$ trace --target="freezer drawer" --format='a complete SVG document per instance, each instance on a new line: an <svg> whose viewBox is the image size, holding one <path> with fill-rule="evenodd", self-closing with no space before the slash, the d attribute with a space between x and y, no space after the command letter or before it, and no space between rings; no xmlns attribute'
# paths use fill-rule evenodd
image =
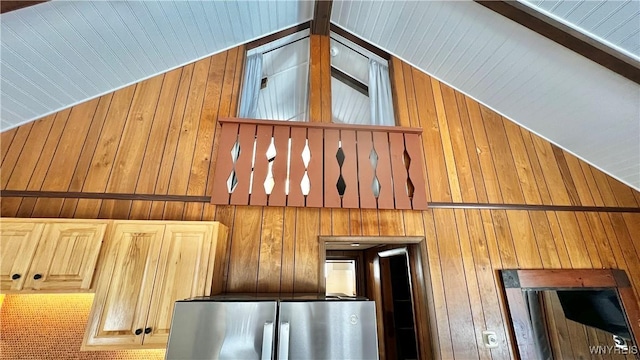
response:
<svg viewBox="0 0 640 360"><path fill-rule="evenodd" d="M280 312L278 324L278 359L378 359L378 348L375 306L373 301L332 301L310 302L290 302L282 301L280 305Z"/></svg>
<svg viewBox="0 0 640 360"><path fill-rule="evenodd" d="M277 301L253 302L221 302L199 301L188 301L184 302L176 302L166 355L166 359L234 359L271 359L274 351L273 346L275 335L276 313Z"/></svg>

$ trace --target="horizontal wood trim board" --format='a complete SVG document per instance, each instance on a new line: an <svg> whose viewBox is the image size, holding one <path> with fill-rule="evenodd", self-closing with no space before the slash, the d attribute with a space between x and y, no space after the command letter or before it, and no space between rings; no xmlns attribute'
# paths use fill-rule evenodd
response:
<svg viewBox="0 0 640 360"><path fill-rule="evenodd" d="M332 123L308 122L284 121L240 118L221 118L217 121L222 124L227 123L248 124L257 125L280 126L286 126L292 128L298 127L307 128L317 128L328 129L347 130L370 131L381 131L389 133L403 133L422 134L423 130L422 128L416 128L396 126L385 126L363 125L352 125Z"/></svg>
<svg viewBox="0 0 640 360"><path fill-rule="evenodd" d="M0 190L0 198L17 197L46 198L58 198L89 199L116 200L134 200L157 201L166 201L189 202L206 203L210 203L210 196L171 195L151 194L110 193L84 192L30 191Z"/></svg>
<svg viewBox="0 0 640 360"><path fill-rule="evenodd" d="M543 205L521 204L492 204L470 203L429 202L427 204L430 209L469 209L492 210L523 210L546 211L559 211L582 212L609 212L632 213L640 213L640 208L636 207L617 207L595 206L581 206L559 205Z"/></svg>
<svg viewBox="0 0 640 360"><path fill-rule="evenodd" d="M0 198L19 198L23 197L36 198L54 198L120 200L172 201L200 203L210 203L211 196L168 195L152 194L103 193L89 192L72 192L38 191L0 190ZM544 211L598 212L631 213L640 213L640 208L624 207L564 206L542 205L512 204L490 204L468 203L459 203L427 202L429 209L475 209L498 210L519 210Z"/></svg>
<svg viewBox="0 0 640 360"><path fill-rule="evenodd" d="M330 27L330 30L335 33L363 48L377 55L386 60L390 60L391 57L390 54L381 49L380 49L347 31L336 25L332 23Z"/></svg>
<svg viewBox="0 0 640 360"><path fill-rule="evenodd" d="M296 25L264 37L247 43L245 46L246 50L250 50L263 45L279 39L296 33L310 28L311 20L303 23Z"/></svg>
<svg viewBox="0 0 640 360"><path fill-rule="evenodd" d="M477 3L523 26L601 65L636 83L640 84L640 68L634 60L626 55L598 42L560 22L516 1L484 1L476 0Z"/></svg>

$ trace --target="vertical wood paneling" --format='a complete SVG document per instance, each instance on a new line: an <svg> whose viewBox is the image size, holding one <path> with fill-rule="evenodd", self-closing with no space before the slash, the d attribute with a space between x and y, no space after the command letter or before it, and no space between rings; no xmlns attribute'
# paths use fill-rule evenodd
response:
<svg viewBox="0 0 640 360"><path fill-rule="evenodd" d="M463 130L461 123L461 119L460 110L457 103L454 90L447 86L441 86L442 100L443 100L447 123L447 128L451 142L451 150L455 158L456 174L459 179L459 185L462 201L467 202L477 202L477 198L473 176L470 167L470 161L467 155Z"/></svg>
<svg viewBox="0 0 640 360"><path fill-rule="evenodd" d="M39 147L42 139L46 139L50 131L55 119L56 115L51 115L33 123L26 139L23 143L22 147L28 151L21 151L16 161L21 165L10 169L8 163L6 169L3 165L3 185L6 178L6 189L20 189L21 185L23 188L27 185L40 156L39 152L27 150Z"/></svg>
<svg viewBox="0 0 640 360"><path fill-rule="evenodd" d="M226 272L225 291L317 292L319 277L318 235L406 236L424 234L426 239L422 253L429 292L428 306L419 310L429 313L434 358L514 359L497 271L506 268L620 268L626 270L636 293L640 295L640 217L636 214L495 210L413 210L332 209L248 206L214 206L179 202L73 199L3 198L0 204L1 216L57 216L82 218L179 219L215 219L231 227L229 249L221 258ZM235 49L96 99L92 117L80 125L80 108L73 108L1 135L4 160L0 169L3 189L58 189L91 192L120 191L160 194L216 195L214 183L211 162L224 147L228 154L236 137L218 133L217 118L235 114L244 58L243 50ZM617 206L637 207L639 195L564 151L561 157L550 144L397 59L393 63L394 92L404 91L406 110L400 110L399 124L423 127L423 141L418 152L424 157L429 178L423 187L431 201L454 201L500 204L505 202L535 204ZM482 330L496 330L500 346L489 351L480 343ZM142 88L155 84L151 104L140 99ZM323 138L310 134L310 147L324 148ZM147 110L149 124L136 123L136 114ZM370 144L357 133L357 148ZM312 159L308 171L323 171ZM69 168L51 170L53 160ZM385 138L376 145L388 149L389 141ZM134 128L144 140L132 141ZM69 131L86 135L74 140ZM286 160L286 144L278 155ZM392 178L383 189L393 191ZM371 170L359 166L358 173Z"/></svg>
<svg viewBox="0 0 640 360"><path fill-rule="evenodd" d="M25 142L28 138L34 123L29 123L16 129L15 134L10 144L5 151L3 144L2 165L2 171L0 179L0 184L4 190L5 188L24 147L26 145ZM4 142L4 137L2 139Z"/></svg>
<svg viewBox="0 0 640 360"><path fill-rule="evenodd" d="M164 148L162 155L162 161L160 167L160 171L157 178L154 193L160 193L167 194L169 190L169 185L174 162L177 156L176 152L178 143L180 136L183 119L190 86L193 78L194 64L183 67L176 97L174 104L169 127ZM164 214L165 203L159 202L155 202L151 207L151 214L152 218L162 218Z"/></svg>
<svg viewBox="0 0 640 360"><path fill-rule="evenodd" d="M444 155L438 122L438 118L436 113L433 93L429 77L428 76L413 69L412 73L414 81L415 93L416 98L421 100L417 102L420 125L423 129L423 145L425 153L425 159L428 176L429 191L432 201L448 202L452 201Z"/></svg>
<svg viewBox="0 0 640 360"><path fill-rule="evenodd" d="M257 292L279 292L281 289L280 281L273 281L281 278L282 264L284 225L283 223L284 217L284 208L276 207L265 207L263 211L261 232L260 237L259 261L258 265Z"/></svg>
<svg viewBox="0 0 640 360"><path fill-rule="evenodd" d="M320 210L316 209L302 208L297 209L295 231L295 250L294 279L293 290L296 292L316 292L318 288L319 267L318 260L318 238L320 222Z"/></svg>
<svg viewBox="0 0 640 360"><path fill-rule="evenodd" d="M142 163L138 180L136 185L135 192L143 194L153 193L156 186L163 157L160 155L164 152L169 136L170 123L174 106L176 102L178 88L182 72L180 68L165 74L162 87L150 132L148 142L145 153L149 155L154 154L154 156L145 156ZM152 202L142 201L132 201L131 214L148 214L151 210Z"/></svg>
<svg viewBox="0 0 640 360"><path fill-rule="evenodd" d="M455 155L453 154L452 139L450 135L447 119L447 115L445 110L443 96L440 83L434 79L431 79L431 86L433 93L434 100L440 135L443 148L447 174L449 178L449 184L453 203L454 202L463 202L460 187L460 183L457 172Z"/></svg>
<svg viewBox="0 0 640 360"><path fill-rule="evenodd" d="M255 292L257 287L261 241L261 230L263 214L263 208L259 207L238 207L236 211L233 231L231 235L231 260L229 264L229 269L227 287L227 291L232 292Z"/></svg>

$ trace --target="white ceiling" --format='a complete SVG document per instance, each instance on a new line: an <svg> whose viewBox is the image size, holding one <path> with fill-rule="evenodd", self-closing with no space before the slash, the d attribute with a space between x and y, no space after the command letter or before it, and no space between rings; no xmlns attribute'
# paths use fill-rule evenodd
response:
<svg viewBox="0 0 640 360"><path fill-rule="evenodd" d="M221 51L311 19L313 11L313 2L249 1L74 1L62 0L48 2L0 15L1 33L0 99L2 106L0 113L1 129L7 129L41 117L47 114L139 81Z"/></svg>
<svg viewBox="0 0 640 360"><path fill-rule="evenodd" d="M640 190L640 86L475 3L467 1L350 2L336 0L333 5L332 22L415 66L564 148L635 188ZM52 1L1 15L0 116L2 129L7 129L193 61L277 31L310 20L313 10L313 1L286 1L126 2ZM627 21L622 17L603 12L600 19L588 19L612 38L619 36L612 21ZM633 20L618 27L633 26Z"/></svg>
<svg viewBox="0 0 640 360"><path fill-rule="evenodd" d="M489 107L578 156L633 187L640 190L640 89L639 85L474 2L462 1L354 2L337 0L333 3L332 22L396 56L481 102Z"/></svg>
<svg viewBox="0 0 640 360"><path fill-rule="evenodd" d="M532 0L531 0L518 0L524 4L573 28L601 42L622 52L640 62L640 1L636 0L614 1L595 0L583 1Z"/></svg>

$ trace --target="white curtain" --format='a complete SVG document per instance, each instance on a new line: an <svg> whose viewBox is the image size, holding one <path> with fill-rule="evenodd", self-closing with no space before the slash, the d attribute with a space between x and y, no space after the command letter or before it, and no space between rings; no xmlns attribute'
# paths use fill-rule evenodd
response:
<svg viewBox="0 0 640 360"><path fill-rule="evenodd" d="M254 118L256 115L258 104L258 99L260 90L262 75L262 70L263 58L261 52L247 57L244 78L244 83L241 96L241 103L239 113L239 117L244 118Z"/></svg>
<svg viewBox="0 0 640 360"><path fill-rule="evenodd" d="M369 63L369 92L371 115L371 125L379 125L394 126L395 124L390 78L389 77L388 67L370 58Z"/></svg>

